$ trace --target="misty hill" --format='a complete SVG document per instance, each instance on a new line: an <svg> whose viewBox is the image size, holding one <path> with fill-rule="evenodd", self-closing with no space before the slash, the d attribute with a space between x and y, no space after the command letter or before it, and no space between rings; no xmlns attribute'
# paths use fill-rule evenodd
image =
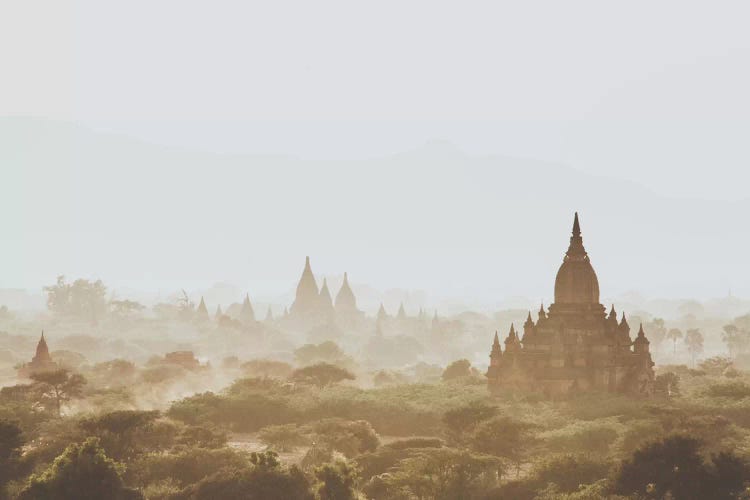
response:
<svg viewBox="0 0 750 500"><path fill-rule="evenodd" d="M282 295L298 278L305 254L312 256L316 273L338 275L347 270L355 281L383 290L396 287L428 290L432 296L456 296L487 304L515 295L550 302L555 274L567 245L573 211L580 211L585 244L599 276L603 299L634 289L649 296L700 297L750 294L750 270L745 261L748 245L746 226L750 203L666 198L633 183L588 175L566 166L518 158L471 156L441 141L383 158L343 161L311 161L285 156L233 155L178 150L102 133L66 123L20 118L0 119L0 163L10 182L2 182L2 209L6 217L3 286L33 288L52 281L57 274L99 277L115 286L160 290L209 287L218 281L232 283L255 294Z"/></svg>

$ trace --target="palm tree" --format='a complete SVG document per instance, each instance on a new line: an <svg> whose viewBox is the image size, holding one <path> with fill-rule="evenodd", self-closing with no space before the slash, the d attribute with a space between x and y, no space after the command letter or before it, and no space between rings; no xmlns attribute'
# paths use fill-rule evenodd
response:
<svg viewBox="0 0 750 500"><path fill-rule="evenodd" d="M730 357L734 359L740 353L744 352L750 343L750 336L748 332L739 328L733 324L723 326L722 339L727 345L729 351Z"/></svg>
<svg viewBox="0 0 750 500"><path fill-rule="evenodd" d="M695 358L697 354L703 352L703 346L704 338L702 334L699 329L688 329L685 338L685 342L691 355L693 368L695 365Z"/></svg>
<svg viewBox="0 0 750 500"><path fill-rule="evenodd" d="M682 331L676 328L672 328L667 332L666 336L669 340L673 341L673 354L676 354L676 344L679 339L683 337L683 335Z"/></svg>

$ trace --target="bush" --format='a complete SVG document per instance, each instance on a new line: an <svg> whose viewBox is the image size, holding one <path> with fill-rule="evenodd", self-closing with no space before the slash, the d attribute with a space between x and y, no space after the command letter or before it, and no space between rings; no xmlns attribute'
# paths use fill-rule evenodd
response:
<svg viewBox="0 0 750 500"><path fill-rule="evenodd" d="M730 382L726 383L710 385L705 391L706 395L712 397L734 399L742 399L750 396L750 386L742 382Z"/></svg>
<svg viewBox="0 0 750 500"><path fill-rule="evenodd" d="M189 447L183 447L171 453L156 453L143 456L132 463L128 468L126 474L129 483L144 486L154 483L172 480L181 488L197 482L216 472L227 469L240 469L248 466L247 459L234 450L228 448L210 449Z"/></svg>
<svg viewBox="0 0 750 500"><path fill-rule="evenodd" d="M287 468L282 467L277 463L271 463L257 464L252 467L232 470L223 470L205 478L197 483L186 488L179 493L173 496L173 500L205 500L228 499L257 500L313 500L314 496L310 490L310 486L301 470L295 467Z"/></svg>
<svg viewBox="0 0 750 500"><path fill-rule="evenodd" d="M580 485L593 483L608 476L609 464L605 461L591 459L581 455L566 454L562 456L552 457L536 465L533 470L532 477L540 489L550 483L554 483L563 492L573 492L578 490Z"/></svg>
<svg viewBox="0 0 750 500"><path fill-rule="evenodd" d="M356 377L349 371L331 364L325 363L319 363L314 365L308 366L294 371L291 377L294 381L313 384L319 387L325 387L344 380L354 380Z"/></svg>
<svg viewBox="0 0 750 500"><path fill-rule="evenodd" d="M350 458L365 452L373 451L379 446L380 440L369 422L361 420L357 421L347 421L340 419L325 419L313 425L312 429L317 438L317 441L341 453Z"/></svg>
<svg viewBox="0 0 750 500"><path fill-rule="evenodd" d="M282 452L293 451L296 447L308 445L310 442L309 438L304 434L298 425L294 424L285 424L283 425L273 425L262 428L259 433L259 439L269 447Z"/></svg>
<svg viewBox="0 0 750 500"><path fill-rule="evenodd" d="M47 470L38 475L33 475L19 496L19 500L34 500L38 499L61 500L77 499L82 500L98 500L103 498L116 499L132 499L141 498L140 494L124 487L120 474L120 469L117 464L105 455L96 438L89 438L82 444L70 444Z"/></svg>
<svg viewBox="0 0 750 500"><path fill-rule="evenodd" d="M743 481L747 473L747 469L744 463L730 453L723 453L714 456L710 462L705 462L701 454L701 442L688 436L674 435L648 445L636 451L631 458L625 460L615 474L613 488L615 493L626 495L647 495L652 498L661 498L670 497L688 500L717 499L733 499L743 488Z"/></svg>
<svg viewBox="0 0 750 500"><path fill-rule="evenodd" d="M472 375L470 362L466 359L462 359L453 362L445 368L443 372L441 377L443 381L447 381L465 377L469 377Z"/></svg>
<svg viewBox="0 0 750 500"><path fill-rule="evenodd" d="M280 361L264 359L257 359L246 362L241 365L241 368L247 375L255 377L267 377L285 379L289 377L294 370L290 364Z"/></svg>
<svg viewBox="0 0 750 500"><path fill-rule="evenodd" d="M557 452L580 453L595 453L604 454L608 452L611 445L617 439L618 435L617 431L610 426L605 424L587 423L577 423L561 429L548 433L543 436L545 442L551 450Z"/></svg>

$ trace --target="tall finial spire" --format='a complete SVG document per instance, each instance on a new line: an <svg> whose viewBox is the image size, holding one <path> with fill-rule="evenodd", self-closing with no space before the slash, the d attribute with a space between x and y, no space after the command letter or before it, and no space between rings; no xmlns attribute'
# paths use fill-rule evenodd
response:
<svg viewBox="0 0 750 500"><path fill-rule="evenodd" d="M579 213L575 212L572 234L569 247L566 253L565 260L587 260L588 258L583 244L578 214Z"/></svg>

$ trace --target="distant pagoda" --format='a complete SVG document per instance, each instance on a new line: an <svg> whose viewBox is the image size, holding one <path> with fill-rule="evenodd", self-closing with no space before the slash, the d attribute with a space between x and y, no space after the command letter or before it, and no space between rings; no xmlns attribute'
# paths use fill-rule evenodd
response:
<svg viewBox="0 0 750 500"><path fill-rule="evenodd" d="M311 268L310 259L308 255L296 290L295 299L289 311L287 320L295 327L309 329L320 325L334 322L341 326L353 326L356 321L363 317L363 313L357 309L356 299L348 281L348 274L345 272L342 284L333 302L326 278L318 291L317 283Z"/></svg>
<svg viewBox="0 0 750 500"><path fill-rule="evenodd" d="M249 294L247 294L243 302L239 315L239 320L246 325L251 324L255 322L255 315L253 307L250 301Z"/></svg>
<svg viewBox="0 0 750 500"><path fill-rule="evenodd" d="M289 312L290 318L295 321L301 323L317 323L319 320L319 306L320 300L318 287L311 268L309 255L307 256L304 268L296 290L295 299Z"/></svg>
<svg viewBox="0 0 750 500"><path fill-rule="evenodd" d="M44 335L43 330L37 345L35 354L30 362L22 365L18 372L19 377L24 378L28 378L31 374L47 371L52 371L58 369L59 365L52 360Z"/></svg>
<svg viewBox="0 0 750 500"><path fill-rule="evenodd" d="M336 296L335 305L336 318L337 322L343 326L352 326L364 316L364 313L357 308L356 298L350 286L348 279L348 273L345 272L342 284Z"/></svg>
<svg viewBox="0 0 750 500"><path fill-rule="evenodd" d="M598 279L583 245L579 220L576 212L570 244L556 278L554 291L555 301L546 313L542 305L535 324L529 312L523 327L523 338L519 337L512 324L503 351L496 332L490 354L490 364L487 374L489 389L494 392L510 389L539 391L550 395L597 390L643 395L653 393L654 371L648 341L641 325L635 342L630 339L630 329L624 314L619 324L613 305L608 315L600 303Z"/></svg>

